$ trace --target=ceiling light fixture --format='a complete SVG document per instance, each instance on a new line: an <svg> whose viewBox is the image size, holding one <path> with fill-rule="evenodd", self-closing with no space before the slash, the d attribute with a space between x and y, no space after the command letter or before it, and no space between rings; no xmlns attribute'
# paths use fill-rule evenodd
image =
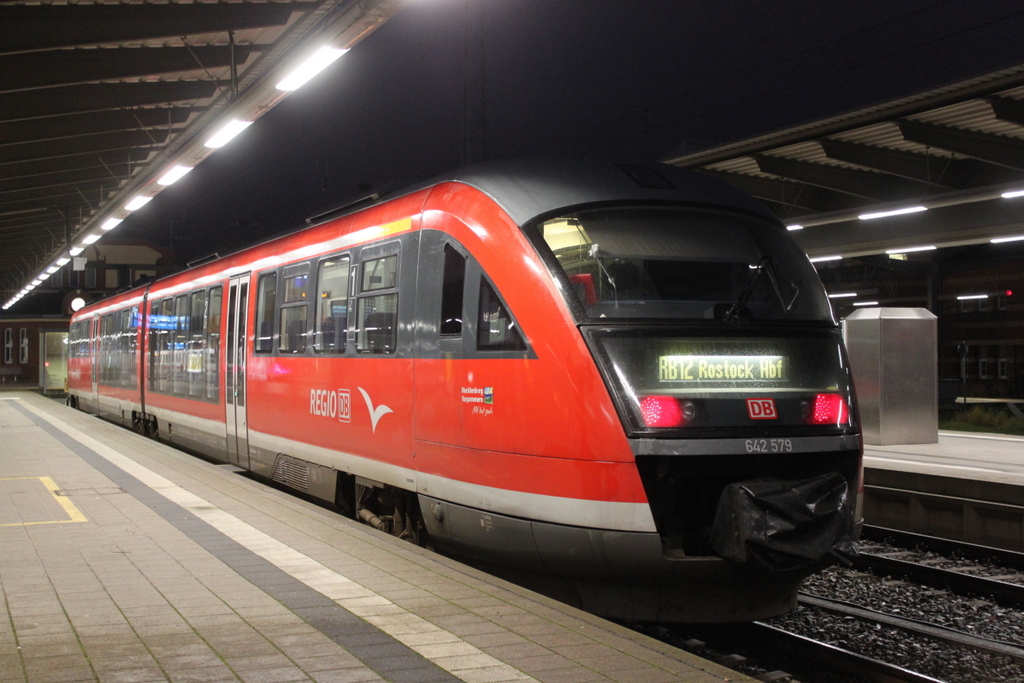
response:
<svg viewBox="0 0 1024 683"><path fill-rule="evenodd" d="M1001 194L1002 197L1008 199L1016 198L1024 196L1024 190L1017 190L1005 192Z"/></svg>
<svg viewBox="0 0 1024 683"><path fill-rule="evenodd" d="M80 255L84 251L84 247L77 246L70 248L68 253L73 257Z"/></svg>
<svg viewBox="0 0 1024 683"><path fill-rule="evenodd" d="M101 230L107 231L111 230L116 227L123 222L123 219L111 217L106 220L101 226Z"/></svg>
<svg viewBox="0 0 1024 683"><path fill-rule="evenodd" d="M232 119L204 143L205 147L215 149L222 147L252 124L252 121L245 121L237 119Z"/></svg>
<svg viewBox="0 0 1024 683"><path fill-rule="evenodd" d="M839 298L849 298L856 297L858 294L855 292L838 292L829 294L828 293L828 298L832 299Z"/></svg>
<svg viewBox="0 0 1024 683"><path fill-rule="evenodd" d="M937 249L935 245L927 245L925 246L907 247L888 250L885 253L889 255L928 251Z"/></svg>
<svg viewBox="0 0 1024 683"><path fill-rule="evenodd" d="M276 85L276 89L288 92L296 90L307 82L344 54L348 50L327 46L323 46L289 73Z"/></svg>
<svg viewBox="0 0 1024 683"><path fill-rule="evenodd" d="M167 186L176 182L193 169L191 167L180 165L175 165L156 181L160 185Z"/></svg>
<svg viewBox="0 0 1024 683"><path fill-rule="evenodd" d="M879 302L877 301L856 301L851 304L856 307L867 306L877 306Z"/></svg>
<svg viewBox="0 0 1024 683"><path fill-rule="evenodd" d="M957 300L963 301L968 300L985 299L989 298L989 294L972 294L970 295L961 295L957 296Z"/></svg>
<svg viewBox="0 0 1024 683"><path fill-rule="evenodd" d="M86 245L90 245L96 242L100 239L102 235L96 233L92 233L82 238L82 244Z"/></svg>
<svg viewBox="0 0 1024 683"><path fill-rule="evenodd" d="M843 257L839 255L832 255L828 256L824 256L811 258L809 259L811 263L815 263L833 261L842 260Z"/></svg>
<svg viewBox="0 0 1024 683"><path fill-rule="evenodd" d="M857 217L861 220L871 220L875 219L908 214L923 212L928 210L926 206L917 206L909 207L887 211L877 212L862 214Z"/></svg>
<svg viewBox="0 0 1024 683"><path fill-rule="evenodd" d="M124 209L129 212L137 210L147 204L154 197L145 195L138 195L124 206Z"/></svg>
<svg viewBox="0 0 1024 683"><path fill-rule="evenodd" d="M786 226L788 231L796 231L803 230L804 228L805 227L799 224L793 224L791 225Z"/></svg>
<svg viewBox="0 0 1024 683"><path fill-rule="evenodd" d="M1002 243L1018 241L1024 240L1024 235L1018 235L1014 236L1002 237L996 238L992 238L989 242L995 244Z"/></svg>

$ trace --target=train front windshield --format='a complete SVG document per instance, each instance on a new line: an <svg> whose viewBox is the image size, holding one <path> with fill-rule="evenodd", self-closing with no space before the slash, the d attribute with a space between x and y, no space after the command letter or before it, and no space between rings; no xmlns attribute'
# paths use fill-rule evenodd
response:
<svg viewBox="0 0 1024 683"><path fill-rule="evenodd" d="M603 321L627 318L726 320L736 318L832 321L831 311L812 266L781 228L733 214L677 208L623 207L585 211L544 221L538 229L566 274L575 295L584 306L589 318Z"/></svg>
<svg viewBox="0 0 1024 683"><path fill-rule="evenodd" d="M848 429L853 421L852 394L841 341L825 293L812 266L782 226L726 212L669 207L620 207L588 210L543 221L536 227L560 266L581 327L605 375L625 409L630 433L687 436L707 430L784 427L808 433Z"/></svg>

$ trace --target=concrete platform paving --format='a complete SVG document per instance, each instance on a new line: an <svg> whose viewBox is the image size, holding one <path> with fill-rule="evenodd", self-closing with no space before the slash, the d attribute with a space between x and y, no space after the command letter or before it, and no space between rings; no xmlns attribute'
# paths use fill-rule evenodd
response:
<svg viewBox="0 0 1024 683"><path fill-rule="evenodd" d="M1024 437L983 433L940 431L937 444L907 444L882 446L866 445L864 449L864 468L883 469L1024 486Z"/></svg>
<svg viewBox="0 0 1024 683"><path fill-rule="evenodd" d="M354 683L364 681L483 683L532 680L555 683L687 681L693 683L751 680L733 671L352 522L308 502L242 477L232 467L215 465L31 393L3 393L0 406L0 681L202 682L207 681Z"/></svg>

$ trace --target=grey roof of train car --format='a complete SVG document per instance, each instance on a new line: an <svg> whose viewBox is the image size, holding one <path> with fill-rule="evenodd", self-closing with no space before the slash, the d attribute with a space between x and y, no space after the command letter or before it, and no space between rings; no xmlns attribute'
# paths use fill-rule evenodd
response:
<svg viewBox="0 0 1024 683"><path fill-rule="evenodd" d="M525 158L470 166L438 178L432 182L448 180L466 183L488 194L521 226L540 216L570 207L607 202L678 202L690 204L724 206L756 214L775 222L776 218L763 204L725 182L698 173L660 164L618 164L577 159Z"/></svg>

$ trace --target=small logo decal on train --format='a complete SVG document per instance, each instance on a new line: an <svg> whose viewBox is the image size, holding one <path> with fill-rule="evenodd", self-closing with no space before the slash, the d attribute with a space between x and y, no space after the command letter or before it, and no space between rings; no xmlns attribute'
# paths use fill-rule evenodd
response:
<svg viewBox="0 0 1024 683"><path fill-rule="evenodd" d="M461 387L461 401L464 403L475 403L494 404L494 387Z"/></svg>
<svg viewBox="0 0 1024 683"><path fill-rule="evenodd" d="M393 413L392 409L386 405L380 404L374 407L368 392L358 386L357 388L363 397L370 415L372 430L375 434L376 427L380 419L386 414Z"/></svg>
<svg viewBox="0 0 1024 683"><path fill-rule="evenodd" d="M778 416L774 400L769 398L746 399L748 414L749 418L753 420L770 419L778 419Z"/></svg>
<svg viewBox="0 0 1024 683"><path fill-rule="evenodd" d="M351 395L348 389L339 389L335 391L311 389L310 394L310 414L325 417L336 418L340 421L347 423L351 421Z"/></svg>

